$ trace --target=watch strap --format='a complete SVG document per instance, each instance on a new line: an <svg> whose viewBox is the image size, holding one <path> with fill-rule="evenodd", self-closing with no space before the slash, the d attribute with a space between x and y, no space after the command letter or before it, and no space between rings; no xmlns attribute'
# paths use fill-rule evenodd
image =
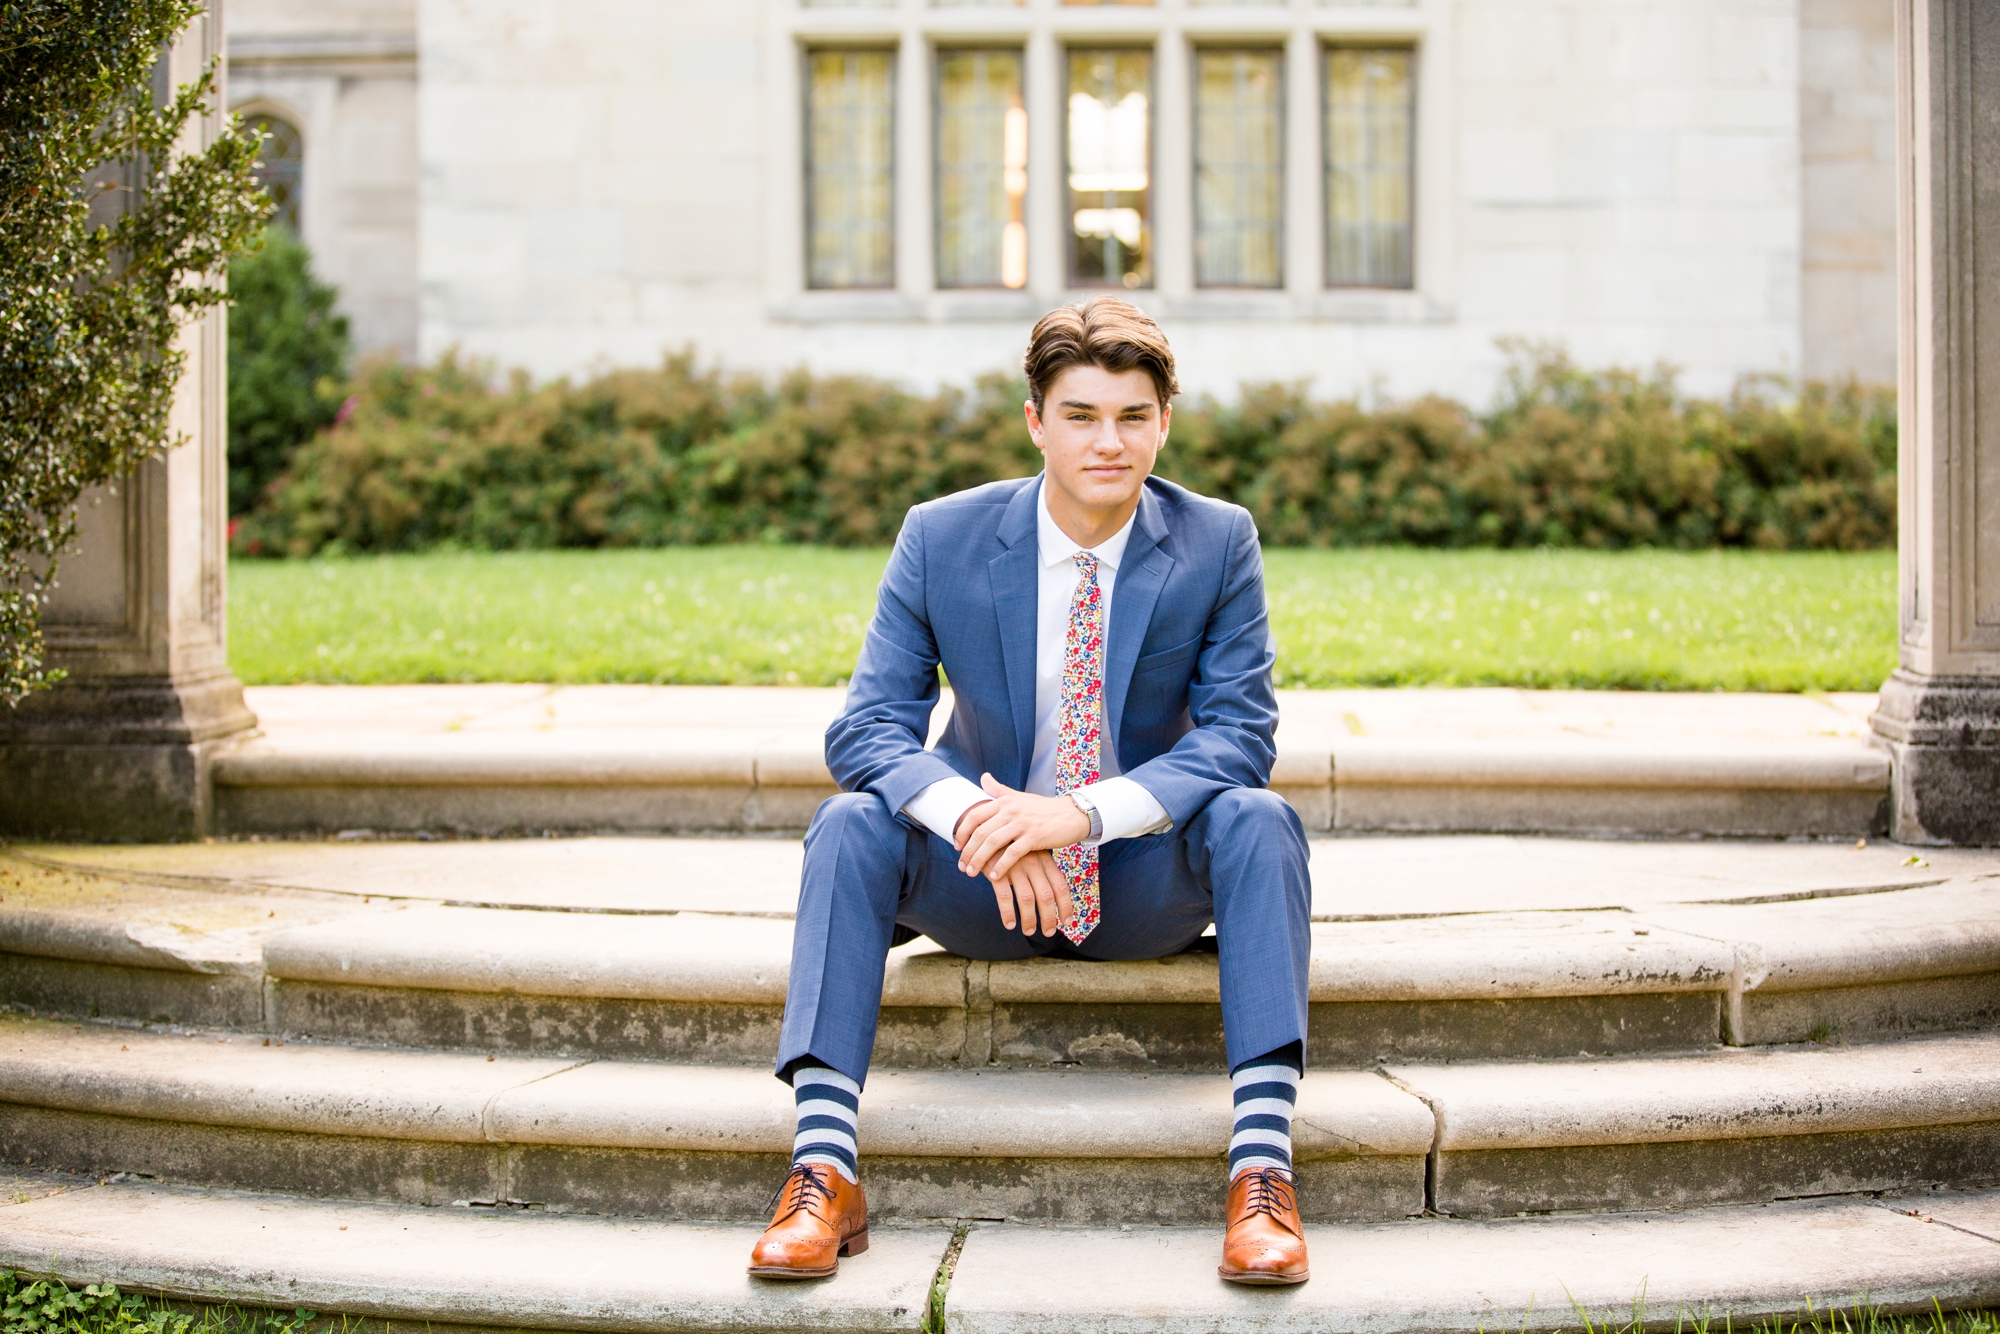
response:
<svg viewBox="0 0 2000 1334"><path fill-rule="evenodd" d="M1088 839L1093 842L1101 841L1103 833L1103 825L1101 813L1092 801L1079 793L1073 791L1068 794L1079 810L1086 814L1089 822Z"/></svg>

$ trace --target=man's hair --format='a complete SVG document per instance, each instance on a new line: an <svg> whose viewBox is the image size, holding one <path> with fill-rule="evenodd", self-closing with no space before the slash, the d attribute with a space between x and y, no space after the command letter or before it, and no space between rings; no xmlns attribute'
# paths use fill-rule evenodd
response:
<svg viewBox="0 0 2000 1334"><path fill-rule="evenodd" d="M1116 374L1142 368L1152 380L1163 408L1179 391L1172 352L1164 333L1152 319L1130 304L1113 296L1100 296L1080 305L1059 307L1045 314L1035 325L1023 363L1030 396L1038 412L1042 410L1047 390L1063 372L1077 366L1093 366Z"/></svg>

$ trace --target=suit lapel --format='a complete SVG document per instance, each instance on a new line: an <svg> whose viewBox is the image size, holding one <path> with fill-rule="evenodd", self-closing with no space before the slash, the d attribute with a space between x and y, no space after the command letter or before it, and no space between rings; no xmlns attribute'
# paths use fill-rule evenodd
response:
<svg viewBox="0 0 2000 1334"><path fill-rule="evenodd" d="M1010 786L1018 788L1025 782L1033 751L1038 615L1038 584L1039 562L1036 515L1039 479L1017 492L997 532L1004 549L987 565L1006 674L1006 685L1016 737L1017 773L995 775Z"/></svg>
<svg viewBox="0 0 2000 1334"><path fill-rule="evenodd" d="M1114 584L1105 671L1106 725L1114 746L1120 734L1123 710L1139 652L1160 594L1176 562L1160 545L1167 534L1159 503L1150 489L1142 491L1138 515Z"/></svg>

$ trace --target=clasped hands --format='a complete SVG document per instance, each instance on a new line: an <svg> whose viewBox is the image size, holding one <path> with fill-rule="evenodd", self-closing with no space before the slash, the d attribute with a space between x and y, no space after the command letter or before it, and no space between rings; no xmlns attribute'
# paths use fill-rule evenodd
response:
<svg viewBox="0 0 2000 1334"><path fill-rule="evenodd" d="M1082 841L1090 832L1090 819L1068 796L1044 797L1009 788L989 774L982 774L981 786L991 799L969 808L959 819L954 838L962 874L986 876L993 886L1004 926L1032 937L1038 926L1045 937L1073 921L1074 910L1066 879L1048 850Z"/></svg>

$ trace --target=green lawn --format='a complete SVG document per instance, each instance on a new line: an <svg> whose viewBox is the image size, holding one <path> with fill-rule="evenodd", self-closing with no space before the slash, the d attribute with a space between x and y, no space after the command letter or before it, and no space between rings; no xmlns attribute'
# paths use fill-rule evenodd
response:
<svg viewBox="0 0 2000 1334"><path fill-rule="evenodd" d="M1893 667L1896 588L1894 554L1370 550L1266 552L1281 686L1496 685L1626 689L1874 690ZM429 555L231 563L231 662L245 683L491 681L836 684L850 672L886 553L775 546Z"/></svg>

